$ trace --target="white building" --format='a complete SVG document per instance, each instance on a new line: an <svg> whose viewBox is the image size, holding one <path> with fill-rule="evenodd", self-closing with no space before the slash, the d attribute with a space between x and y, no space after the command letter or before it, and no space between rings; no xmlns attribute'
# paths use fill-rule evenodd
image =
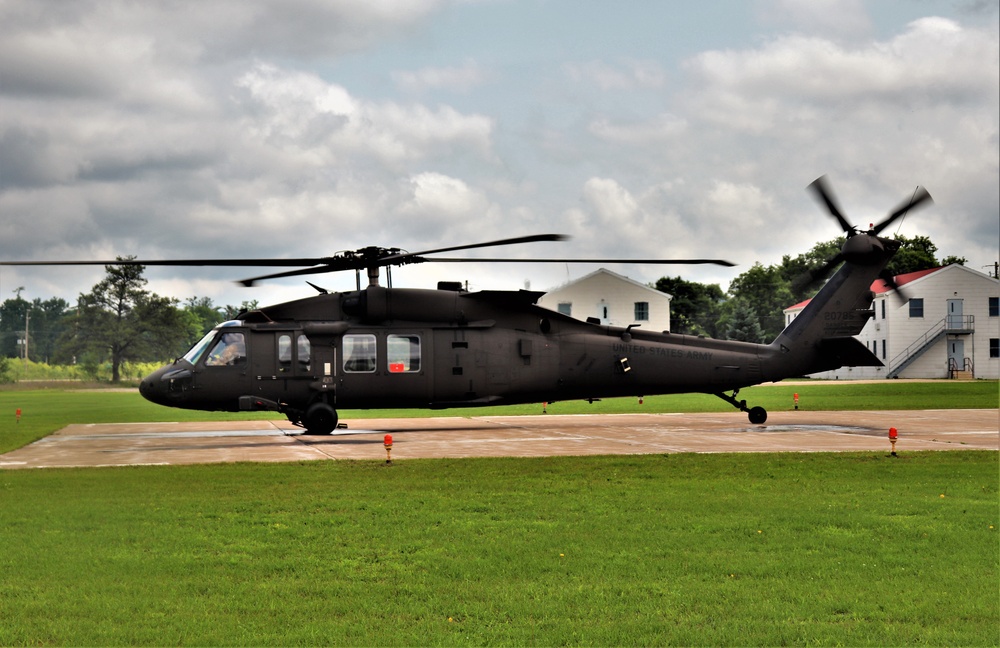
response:
<svg viewBox="0 0 1000 648"><path fill-rule="evenodd" d="M997 279L960 265L951 265L897 276L895 280L905 294L905 301L881 280L872 283L874 316L857 337L884 363L884 367L848 367L812 375L818 378L842 379L901 378L970 378L997 379L1000 375L1000 283ZM806 301L784 310L786 324L796 317L808 302Z"/></svg>
<svg viewBox="0 0 1000 648"><path fill-rule="evenodd" d="M645 330L658 332L670 330L670 303L672 296L633 280L602 268L577 280L568 283L547 293L539 299L538 305L584 321L592 318L605 325L625 327L635 324Z"/></svg>

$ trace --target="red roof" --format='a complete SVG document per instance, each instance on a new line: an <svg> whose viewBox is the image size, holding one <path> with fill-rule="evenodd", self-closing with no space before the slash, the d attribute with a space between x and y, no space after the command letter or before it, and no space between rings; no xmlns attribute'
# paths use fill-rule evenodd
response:
<svg viewBox="0 0 1000 648"><path fill-rule="evenodd" d="M943 266L903 274L894 276L894 279L897 287L901 286L942 269L948 266ZM891 290L880 277L872 283L870 289L874 294L882 294ZM786 310L799 310L805 307L812 299L808 299L785 309Z"/></svg>
<svg viewBox="0 0 1000 648"><path fill-rule="evenodd" d="M897 286L901 286L942 269L942 267L937 267L903 274L895 276L894 279ZM871 286L871 290L877 294L888 292L890 289L882 279L876 279Z"/></svg>

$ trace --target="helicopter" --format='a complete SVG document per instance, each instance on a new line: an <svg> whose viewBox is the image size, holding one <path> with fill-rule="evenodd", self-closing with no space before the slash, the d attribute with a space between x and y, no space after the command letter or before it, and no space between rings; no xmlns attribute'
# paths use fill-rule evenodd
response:
<svg viewBox="0 0 1000 648"><path fill-rule="evenodd" d="M318 295L241 312L236 319L219 324L182 356L144 378L138 390L149 401L165 406L208 411L276 411L312 435L327 435L338 429L339 410L383 408L446 408L561 401L696 392L713 394L747 415L751 424L765 424L767 411L737 398L741 388L846 366L883 366L880 360L855 337L873 315L871 284L879 277L895 288L884 268L901 244L878 234L912 208L932 199L923 187L865 232L847 222L823 176L808 185L846 233L841 251L807 278L819 283L840 266L799 315L768 345L606 325L596 320L582 321L537 305L542 291L468 291L458 282L440 282L436 289L391 288L391 267L424 262L522 262L526 259L433 257L448 251L564 240L565 235L543 234L410 253L397 248L368 247L319 258L53 262L57 265L102 264L292 267L296 268L243 280L244 286L270 279L352 270L358 274L357 290L331 293L311 283ZM734 264L718 259L545 259L531 262ZM390 274L389 287L379 284L382 267ZM361 287L360 271L367 273L368 285ZM43 265L47 262L20 262L15 265Z"/></svg>

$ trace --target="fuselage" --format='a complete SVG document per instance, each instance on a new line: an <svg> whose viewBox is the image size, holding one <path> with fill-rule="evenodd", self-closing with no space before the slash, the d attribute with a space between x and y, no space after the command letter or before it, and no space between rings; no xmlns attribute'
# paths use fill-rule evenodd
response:
<svg viewBox="0 0 1000 648"><path fill-rule="evenodd" d="M245 314L242 320L221 324L182 358L147 377L140 388L145 397L160 404L195 409L235 411L262 408L303 410L320 398L341 409L396 407L448 407L645 395L694 391L717 392L766 381L768 346L606 326L576 320L534 305L537 293L521 292L468 293L448 290L391 289L372 287L361 291L318 296Z"/></svg>

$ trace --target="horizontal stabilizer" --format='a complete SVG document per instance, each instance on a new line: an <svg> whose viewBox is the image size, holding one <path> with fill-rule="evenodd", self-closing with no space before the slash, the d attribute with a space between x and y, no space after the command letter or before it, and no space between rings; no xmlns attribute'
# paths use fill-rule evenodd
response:
<svg viewBox="0 0 1000 648"><path fill-rule="evenodd" d="M865 345L855 338L851 337L836 337L822 339L817 345L822 358L829 361L834 368L845 366L857 367L864 366L870 366L879 367L884 365Z"/></svg>

